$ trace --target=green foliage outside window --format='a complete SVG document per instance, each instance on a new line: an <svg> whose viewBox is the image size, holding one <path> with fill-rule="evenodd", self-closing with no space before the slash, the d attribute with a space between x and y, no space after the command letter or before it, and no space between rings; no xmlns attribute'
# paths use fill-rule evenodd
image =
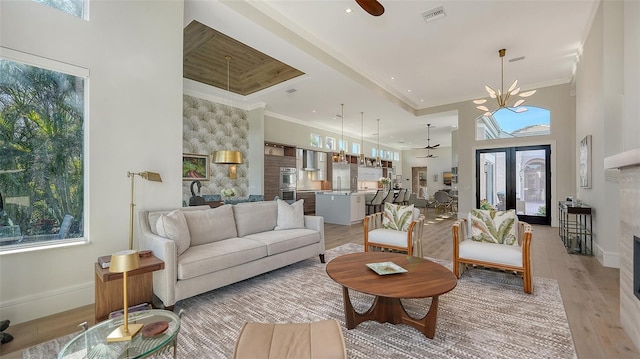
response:
<svg viewBox="0 0 640 359"><path fill-rule="evenodd" d="M84 163L83 153L84 141L84 78L6 60L0 58L0 192L5 200L4 208L14 225L18 225L22 236L38 241L38 236L58 233L64 217L69 214L74 217L68 238L83 237Z"/></svg>

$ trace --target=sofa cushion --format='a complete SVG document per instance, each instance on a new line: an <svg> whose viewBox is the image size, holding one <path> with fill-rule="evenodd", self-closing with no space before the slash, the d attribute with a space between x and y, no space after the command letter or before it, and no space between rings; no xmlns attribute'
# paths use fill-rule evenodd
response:
<svg viewBox="0 0 640 359"><path fill-rule="evenodd" d="M163 237L171 239L176 243L177 253L178 256L185 252L191 245L191 239L187 223L184 214L179 208L166 214L161 214L156 223L157 234Z"/></svg>
<svg viewBox="0 0 640 359"><path fill-rule="evenodd" d="M147 219L150 229L153 234L158 235L157 228L157 222L161 215L171 212L171 210L165 210L161 211L147 212ZM197 206L181 207L180 209L183 211L190 211L207 209L211 208L207 205L203 205L201 206Z"/></svg>
<svg viewBox="0 0 640 359"><path fill-rule="evenodd" d="M470 235L471 239L476 241L512 245L518 245L518 237L517 233L518 227L518 218L514 210L501 211L497 211L476 209L472 209L469 213Z"/></svg>
<svg viewBox="0 0 640 359"><path fill-rule="evenodd" d="M277 222L277 203L274 201L267 201L265 202L254 202L240 203L233 206L233 210L238 237L243 237L255 233L257 233L274 230Z"/></svg>
<svg viewBox="0 0 640 359"><path fill-rule="evenodd" d="M267 249L265 244L254 240L243 238L230 238L200 245L192 246L178 258L177 273L178 280L184 280L236 266L262 258L267 256Z"/></svg>
<svg viewBox="0 0 640 359"><path fill-rule="evenodd" d="M385 203L384 206L383 220L382 224L384 229L390 229L400 231L407 231L409 226L413 220L414 212L414 205L405 206L392 204L393 203Z"/></svg>
<svg viewBox="0 0 640 359"><path fill-rule="evenodd" d="M494 263L519 267L523 267L522 258L522 251L520 246L502 245L498 245L493 243L473 241L473 240L468 239L461 242L459 246L459 258L464 258Z"/></svg>
<svg viewBox="0 0 640 359"><path fill-rule="evenodd" d="M304 199L301 199L289 205L286 201L278 199L277 202L277 222L275 230L281 230L301 228L305 228L304 223Z"/></svg>
<svg viewBox="0 0 640 359"><path fill-rule="evenodd" d="M309 229L288 229L290 230L268 231L254 234L244 237L264 243L267 247L267 253L269 256L306 246L312 244L320 242L320 232Z"/></svg>
<svg viewBox="0 0 640 359"><path fill-rule="evenodd" d="M194 211L185 211L184 213L191 237L191 245L195 246L230 238L237 237L237 235L232 207L231 205L224 205L217 208Z"/></svg>

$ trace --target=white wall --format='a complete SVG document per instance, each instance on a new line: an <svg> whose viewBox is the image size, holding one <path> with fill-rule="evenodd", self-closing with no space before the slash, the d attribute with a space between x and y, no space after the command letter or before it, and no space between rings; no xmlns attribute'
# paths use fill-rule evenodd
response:
<svg viewBox="0 0 640 359"><path fill-rule="evenodd" d="M127 248L130 193L127 171L149 170L161 173L164 183L136 180L136 203L138 208L167 208L181 206L181 164L182 134L182 54L183 2L178 0L156 1L90 1L90 21L85 21L33 1L3 0L0 4L0 46L57 60L89 69L88 96L86 171L88 178L85 229L91 244L86 245L0 256L0 318L10 320L14 324L93 303L94 299L94 263L97 257Z"/></svg>
<svg viewBox="0 0 640 359"><path fill-rule="evenodd" d="M403 184L404 188L412 189L412 167L427 167L427 189L429 196L433 196L436 191L443 189L457 189L457 183L450 186L444 186L442 172L450 172L452 167L452 147L440 147L429 152L438 157L434 158L416 158L419 156L426 156L426 150L407 150L402 152ZM437 175L437 180L434 180L434 175Z"/></svg>
<svg viewBox="0 0 640 359"><path fill-rule="evenodd" d="M581 188L576 181L576 197L593 207L593 224L595 255L604 266L619 267L619 233L620 205L618 176L616 171L604 170L604 158L622 151L624 138L622 128L624 69L623 57L624 49L624 18L622 2L601 2L588 35L576 74L576 138L578 142L587 135L592 135L592 188Z"/></svg>
<svg viewBox="0 0 640 359"><path fill-rule="evenodd" d="M454 110L458 111L457 149L458 163L458 170L459 216L465 218L470 209L475 208L475 149L528 145L547 144L551 145L551 169L552 173L551 186L551 207L552 225L557 226L557 202L569 195L574 195L576 186L575 163L576 152L575 131L575 99L571 94L571 84L565 84L537 89L536 94L529 98L527 103L533 106L545 108L551 111L551 135L510 139L499 139L479 141L475 140L475 120L481 113L476 109L472 101L461 102L448 105L430 108L418 111L418 116Z"/></svg>

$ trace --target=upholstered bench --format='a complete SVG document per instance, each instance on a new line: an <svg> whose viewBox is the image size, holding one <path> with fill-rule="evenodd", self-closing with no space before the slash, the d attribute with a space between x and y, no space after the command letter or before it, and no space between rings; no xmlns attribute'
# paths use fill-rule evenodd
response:
<svg viewBox="0 0 640 359"><path fill-rule="evenodd" d="M308 323L269 324L263 323L246 323L241 331L235 346L234 359L305 359L310 358L342 359L347 358L344 338L339 323L334 319Z"/></svg>

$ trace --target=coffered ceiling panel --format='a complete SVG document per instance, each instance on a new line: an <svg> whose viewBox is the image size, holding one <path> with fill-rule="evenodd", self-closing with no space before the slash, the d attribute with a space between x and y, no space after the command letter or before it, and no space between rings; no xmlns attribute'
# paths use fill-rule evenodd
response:
<svg viewBox="0 0 640 359"><path fill-rule="evenodd" d="M183 62L183 77L236 93L245 96L256 92L304 74L304 73L197 21L193 21L184 29ZM226 57L231 57L228 63Z"/></svg>

